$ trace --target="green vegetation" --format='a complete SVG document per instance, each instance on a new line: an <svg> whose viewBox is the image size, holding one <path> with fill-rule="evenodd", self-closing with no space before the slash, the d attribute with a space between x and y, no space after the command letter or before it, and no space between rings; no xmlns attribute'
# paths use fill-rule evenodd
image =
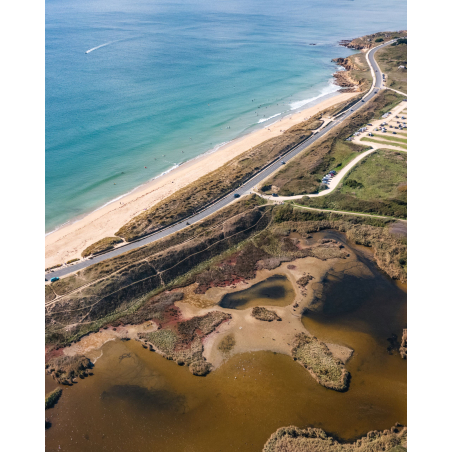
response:
<svg viewBox="0 0 452 452"><path fill-rule="evenodd" d="M82 257L86 257L91 255L100 253L108 250L113 249L116 244L123 242L123 239L118 237L108 237L100 240L91 245L81 252Z"/></svg>
<svg viewBox="0 0 452 452"><path fill-rule="evenodd" d="M303 430L294 426L280 428L274 433L271 436L264 446L263 452L388 452L402 452L406 451L407 435L407 429L398 423L389 430L382 432L372 431L362 438L353 443L339 443L334 438L327 435L322 429L316 428L308 428Z"/></svg>
<svg viewBox="0 0 452 452"><path fill-rule="evenodd" d="M69 260L65 263L67 264L71 264L72 263L81 260L78 258L74 258L74 259Z"/></svg>
<svg viewBox="0 0 452 452"><path fill-rule="evenodd" d="M295 337L294 346L291 351L293 358L300 362L311 374L315 378L318 383L327 388L339 391L343 391L348 390L349 374L345 369L344 364L339 360L334 358L327 346L316 338L299 332Z"/></svg>
<svg viewBox="0 0 452 452"><path fill-rule="evenodd" d="M401 39L399 44L395 46L388 46L377 51L375 55L376 60L380 67L382 72L386 75L387 80L386 85L387 87L407 93L407 50L406 39Z"/></svg>
<svg viewBox="0 0 452 452"><path fill-rule="evenodd" d="M47 395L46 394L45 401L45 409L48 409L53 407L56 403L60 397L62 393L62 389L58 387L57 388Z"/></svg>
<svg viewBox="0 0 452 452"><path fill-rule="evenodd" d="M359 50L362 49L368 49L379 45L382 43L387 42L391 40L397 38L405 37L407 33L406 29L401 31L393 32L380 32L356 38L350 41L342 41L341 43L347 47Z"/></svg>
<svg viewBox="0 0 452 452"><path fill-rule="evenodd" d="M389 134L384 135L378 134L374 134L375 137L390 141L398 142L407 144L407 139L405 138L394 137L393 135L387 135Z"/></svg>
<svg viewBox="0 0 452 452"><path fill-rule="evenodd" d="M224 321L231 319L231 315L216 311L211 311L205 315L194 317L188 320L177 323L175 327L170 327L152 332L143 336L168 359L176 361L180 365L187 365L193 374L199 376L203 376L210 372L212 365L204 360L202 355L203 351L202 339L211 333Z"/></svg>
<svg viewBox="0 0 452 452"><path fill-rule="evenodd" d="M233 334L227 334L221 341L218 347L218 348L223 354L227 355L231 352L234 347L236 343L235 338Z"/></svg>
<svg viewBox="0 0 452 452"><path fill-rule="evenodd" d="M92 368L92 365L89 359L82 355L68 356L65 355L50 359L46 365L47 372L51 374L58 383L70 385L73 383L73 379L78 377L83 379L89 375L88 369Z"/></svg>
<svg viewBox="0 0 452 452"><path fill-rule="evenodd" d="M104 261L78 272L69 283L60 287L65 293L56 302L46 305L46 343L57 345L67 344L88 333L98 331L101 327L117 322L154 318L161 313L164 319L170 320L166 313L171 311L170 300L163 297L165 292L197 282L200 293L213 285L228 285L234 280L255 278L258 261L268 262L272 259L284 260L310 256L322 259L342 257L340 246L326 243L299 250L288 236L291 230L304 234L325 229L333 229L346 233L350 240L372 247L379 266L395 279L406 280L406 241L390 233L387 227L393 221L382 219L301 210L290 205L277 206L271 205L257 206L230 217L225 215L243 209L252 196L218 212L194 227L141 248Z"/></svg>
<svg viewBox="0 0 452 452"><path fill-rule="evenodd" d="M181 220L200 210L205 206L239 187L245 181L254 175L263 167L282 155L294 146L309 137L322 123L322 111L308 120L294 126L286 131L280 136L269 139L231 160L224 165L183 188L146 211L135 217L114 234L128 241L141 237L173 223Z"/></svg>
<svg viewBox="0 0 452 452"><path fill-rule="evenodd" d="M274 175L264 181L265 186L273 187L272 191L284 196L315 193L321 190L321 179L326 173L332 170L339 170L352 160L361 152L370 148L345 140L361 127L390 109L402 100L403 96L389 90L383 90L367 104L345 121L341 127L334 129L318 142L308 147L305 152L293 159Z"/></svg>
<svg viewBox="0 0 452 452"><path fill-rule="evenodd" d="M371 142L383 145L391 145L400 147L404 149L407 149L407 145L406 144L396 143L391 143L387 141L381 140L377 140L372 138L364 137L360 140L362 141Z"/></svg>
<svg viewBox="0 0 452 452"><path fill-rule="evenodd" d="M56 268L58 268L62 266L62 264L59 264L55 265L51 267L46 268L45 270L46 272Z"/></svg>
<svg viewBox="0 0 452 452"><path fill-rule="evenodd" d="M303 198L297 203L310 207L322 209L347 211L406 218L407 214L407 153L389 150L385 151L380 150L371 154L358 163L345 178L341 185L332 193L323 197L311 198Z"/></svg>
<svg viewBox="0 0 452 452"><path fill-rule="evenodd" d="M255 306L252 310L251 316L257 319L258 320L272 322L273 320L280 321L281 321L281 318L277 315L275 311L269 310L263 307L259 307Z"/></svg>

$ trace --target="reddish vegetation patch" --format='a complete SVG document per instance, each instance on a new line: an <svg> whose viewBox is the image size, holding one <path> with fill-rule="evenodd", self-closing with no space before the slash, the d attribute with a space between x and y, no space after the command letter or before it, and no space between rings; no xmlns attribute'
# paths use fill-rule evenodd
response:
<svg viewBox="0 0 452 452"><path fill-rule="evenodd" d="M199 286L195 289L195 293L202 294L212 287L223 287L236 284L247 279L251 279L255 277L256 271L256 262L271 257L269 254L253 245L249 245L235 255L207 269L200 274L196 276L196 281Z"/></svg>
<svg viewBox="0 0 452 452"><path fill-rule="evenodd" d="M238 283L242 282L246 279L242 277L236 277L235 279L219 281L211 281L210 283L206 284L201 284L193 291L197 294L205 294L208 289L214 287L225 287L238 284Z"/></svg>
<svg viewBox="0 0 452 452"><path fill-rule="evenodd" d="M291 264L290 264L286 267L291 270L298 268L294 265L292 264Z"/></svg>
<svg viewBox="0 0 452 452"><path fill-rule="evenodd" d="M46 346L45 351L45 363L49 363L47 362L52 359L63 355L64 353L63 348L56 347L52 345L48 346Z"/></svg>

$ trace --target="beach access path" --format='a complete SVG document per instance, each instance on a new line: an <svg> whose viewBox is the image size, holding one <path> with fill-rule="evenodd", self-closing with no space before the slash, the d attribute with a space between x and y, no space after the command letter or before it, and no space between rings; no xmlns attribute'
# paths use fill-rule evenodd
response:
<svg viewBox="0 0 452 452"><path fill-rule="evenodd" d="M276 199L282 201L288 201L298 199L305 197L317 197L329 195L336 189L347 174L362 160L366 157L379 149L388 149L403 152L407 152L407 150L396 146L395 143L391 143L391 141L387 141L387 144L375 144L365 141L360 141L364 138L368 136L367 133L363 133L363 135L354 139L353 142L361 144L364 146L371 146L371 149L363 152L348 164L334 177L332 179L327 189L315 194L305 194L289 196L282 196L274 197L271 195L264 195L253 189L254 193L266 199ZM407 108L407 101L403 101L397 106L391 110L392 112L390 123L394 122L394 117ZM377 121L373 121L371 128L369 125L369 131L380 126L384 122L390 121L386 118ZM385 136L381 135L381 140L384 141ZM389 138L393 136L389 133L386 134Z"/></svg>
<svg viewBox="0 0 452 452"><path fill-rule="evenodd" d="M375 96L383 86L381 73L375 59L375 52L381 48L391 44L395 40L392 40L379 46L372 48L367 52L366 57L369 63L373 79L373 83L371 88L365 96L353 106L338 115L326 125L317 131L307 139L295 147L283 156L265 167L257 174L240 187L219 200L193 215L179 222L140 239L130 242L111 251L95 256L90 259L83 259L71 265L65 265L51 272L46 273L46 279L53 277L62 277L97 263L124 253L153 242L185 228L187 222L192 224L202 220L226 206L237 200L233 195L237 194L241 196L251 193L257 185L276 171L280 169L282 162L286 162L297 155L351 116L354 112L361 108Z"/></svg>

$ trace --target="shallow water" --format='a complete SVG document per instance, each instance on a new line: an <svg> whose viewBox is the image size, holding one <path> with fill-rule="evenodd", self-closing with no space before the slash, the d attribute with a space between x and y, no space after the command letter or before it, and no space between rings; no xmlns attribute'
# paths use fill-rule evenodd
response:
<svg viewBox="0 0 452 452"><path fill-rule="evenodd" d="M303 322L310 332L322 340L348 346L356 351L346 366L352 376L349 391L341 393L326 389L316 383L306 370L288 356L265 351L236 355L205 378L192 376L186 367L181 367L142 347L135 341L112 341L102 346L102 357L97 360L92 376L65 390L55 408L45 411L53 425L46 433L47 450L84 451L150 451L261 451L266 440L278 427L294 425L304 428L310 426L319 427L343 440L351 440L366 434L369 430L390 428L396 422L406 423L406 362L396 353L390 354L387 350L390 334L400 334L406 323L406 288L398 285L380 272L369 258L368 249L354 246L351 252L356 259L355 280L341 278L338 266L334 278L326 279L324 290L316 295L325 299L325 309L318 309L303 318ZM371 284L374 290L343 309L339 309L349 294L358 297L360 292L352 288ZM313 238L329 237L344 241L342 234L325 232ZM52 389L53 381L47 376L47 390ZM359 271L366 277L360 279Z"/></svg>
<svg viewBox="0 0 452 452"><path fill-rule="evenodd" d="M50 231L67 221L93 210L158 175L223 143L273 122L309 100L336 90L337 86L331 85L331 74L338 68L330 59L350 55L354 51L338 46L339 40L387 29L406 29L406 1L381 0L341 1L328 0L305 2L286 0L283 6L271 0L214 2L203 0L166 1L156 0L115 1L95 0L46 0L46 231Z"/></svg>
<svg viewBox="0 0 452 452"><path fill-rule="evenodd" d="M285 275L274 275L244 290L227 294L223 296L219 304L223 308L244 310L256 306L286 306L292 303L295 298L295 292L291 283Z"/></svg>

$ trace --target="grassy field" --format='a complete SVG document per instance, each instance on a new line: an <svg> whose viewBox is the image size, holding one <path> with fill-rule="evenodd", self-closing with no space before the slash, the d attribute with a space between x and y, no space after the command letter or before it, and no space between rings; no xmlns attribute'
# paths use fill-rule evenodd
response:
<svg viewBox="0 0 452 452"><path fill-rule="evenodd" d="M352 169L338 188L329 195L323 197L302 199L299 203L309 207L333 210L368 213L406 218L407 214L407 153L388 150L379 150L364 159Z"/></svg>
<svg viewBox="0 0 452 452"><path fill-rule="evenodd" d="M388 134L382 135L378 134L374 134L374 135L376 138L380 138L386 140L403 143L407 144L407 139L405 138L394 137L392 134Z"/></svg>
<svg viewBox="0 0 452 452"><path fill-rule="evenodd" d="M321 189L321 179L329 171L334 170L338 171L368 147L345 140L365 124L388 111L402 100L403 96L389 90L384 90L347 120L338 128L329 133L318 142L307 148L305 152L293 159L274 175L263 182L261 191L268 194L274 192L284 196L315 193Z"/></svg>
<svg viewBox="0 0 452 452"><path fill-rule="evenodd" d="M375 56L376 60L380 67L382 72L386 75L387 81L386 86L403 92L407 94L407 44L400 44L395 46L390 45L376 52ZM399 68L399 66L404 66L405 69Z"/></svg>
<svg viewBox="0 0 452 452"><path fill-rule="evenodd" d="M387 141L382 140L378 140L366 137L362 138L362 141L374 142L374 143L386 145L392 145L400 147L404 149L407 149L407 145L406 144L396 143L391 143Z"/></svg>

